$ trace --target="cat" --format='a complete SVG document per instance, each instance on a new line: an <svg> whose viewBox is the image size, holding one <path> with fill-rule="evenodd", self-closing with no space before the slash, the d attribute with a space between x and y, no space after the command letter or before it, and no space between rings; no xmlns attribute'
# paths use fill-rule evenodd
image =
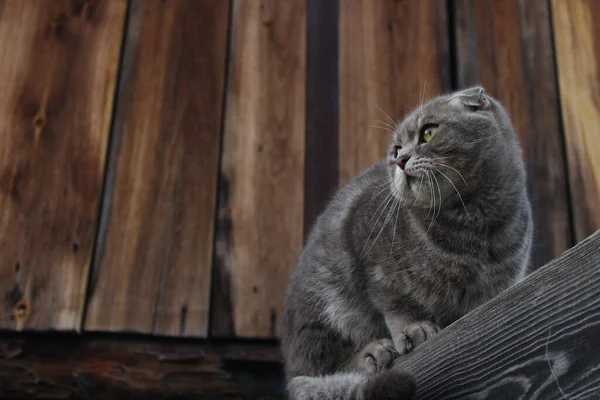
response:
<svg viewBox="0 0 600 400"><path fill-rule="evenodd" d="M285 295L281 342L288 392L291 399L410 399L416 391L412 376L389 368L395 358L411 351L437 332L523 278L529 260L533 228L521 147L508 115L500 103L478 86L439 96L414 110L394 129L387 157L358 175L338 191L313 226L296 268L291 275Z"/></svg>

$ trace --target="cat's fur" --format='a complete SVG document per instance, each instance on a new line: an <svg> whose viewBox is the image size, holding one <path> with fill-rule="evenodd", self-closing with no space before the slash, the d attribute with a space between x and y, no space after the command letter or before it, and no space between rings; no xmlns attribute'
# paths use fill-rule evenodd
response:
<svg viewBox="0 0 600 400"><path fill-rule="evenodd" d="M412 112L395 130L387 158L369 168L340 189L313 227L296 269L291 276L285 298L282 343L288 389L292 399L409 399L415 390L411 378L398 372L386 371L397 354L406 353L443 328L522 278L529 259L532 230L531 210L526 191L526 180L521 148L508 116L499 103L476 87L436 98ZM437 132L429 142L419 141L420 131L425 124L438 124ZM411 155L403 171L397 164L397 150L400 157Z"/></svg>

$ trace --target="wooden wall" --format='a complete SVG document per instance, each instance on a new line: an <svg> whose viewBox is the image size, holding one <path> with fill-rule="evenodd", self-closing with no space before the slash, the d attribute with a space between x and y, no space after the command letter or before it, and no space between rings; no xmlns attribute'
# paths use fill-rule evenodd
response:
<svg viewBox="0 0 600 400"><path fill-rule="evenodd" d="M591 17L600 13L596 0L519 1L515 0L285 0L170 0L38 1L0 0L0 293L0 327L4 329L113 331L201 337L277 337L283 291L310 227L336 188L381 156L388 137L382 129L389 116L399 120L412 107L437 94L479 83L506 105L519 132L525 155L536 227L532 264L535 269L600 228L600 89L600 30Z"/></svg>

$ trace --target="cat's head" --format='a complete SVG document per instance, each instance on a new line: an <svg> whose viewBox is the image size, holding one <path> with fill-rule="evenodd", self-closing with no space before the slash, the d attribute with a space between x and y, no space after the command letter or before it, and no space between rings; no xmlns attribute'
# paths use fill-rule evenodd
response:
<svg viewBox="0 0 600 400"><path fill-rule="evenodd" d="M511 180L521 189L524 177L520 146L509 118L500 103L485 93L482 87L475 87L435 98L412 112L401 122L392 137L388 155L388 162L394 196L416 207L428 208L457 205L472 194L484 189L509 187Z"/></svg>

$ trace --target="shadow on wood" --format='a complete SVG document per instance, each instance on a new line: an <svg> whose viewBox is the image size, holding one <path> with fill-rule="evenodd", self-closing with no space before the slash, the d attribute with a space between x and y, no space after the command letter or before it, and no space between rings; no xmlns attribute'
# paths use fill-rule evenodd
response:
<svg viewBox="0 0 600 400"><path fill-rule="evenodd" d="M0 340L0 398L37 399L41 398L64 399L188 399L283 399L283 377L277 344L245 344L238 342L233 345L224 343L212 344L196 341L157 339L141 339L112 335L101 337L85 335L79 336L64 334L33 334Z"/></svg>

